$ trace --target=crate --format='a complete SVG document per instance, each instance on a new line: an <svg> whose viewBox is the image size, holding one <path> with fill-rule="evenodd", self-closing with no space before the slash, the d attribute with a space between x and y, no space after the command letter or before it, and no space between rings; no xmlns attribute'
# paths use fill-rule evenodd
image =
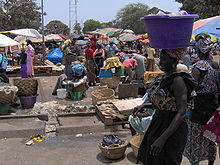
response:
<svg viewBox="0 0 220 165"><path fill-rule="evenodd" d="M121 99L132 97L137 98L138 96L138 84L119 84L118 91L118 98Z"/></svg>
<svg viewBox="0 0 220 165"><path fill-rule="evenodd" d="M96 112L101 121L103 122L105 126L109 126L118 125L126 124L130 123L128 121L128 116L124 116L126 117L122 120L121 119L109 116L103 115L102 110L101 104L103 103L104 104L113 104L110 102L99 102L98 106L97 104L96 107ZM117 111L116 107L115 110Z"/></svg>

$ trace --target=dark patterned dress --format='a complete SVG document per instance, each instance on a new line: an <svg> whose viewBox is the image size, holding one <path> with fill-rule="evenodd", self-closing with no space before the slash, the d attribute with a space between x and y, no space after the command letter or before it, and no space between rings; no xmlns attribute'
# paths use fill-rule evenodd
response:
<svg viewBox="0 0 220 165"><path fill-rule="evenodd" d="M164 132L170 125L177 113L176 103L174 97L170 91L170 87L172 84L174 78L180 76L182 77L187 87L187 93L190 95L195 86L195 82L192 79L190 75L186 73L175 73L168 76L163 76L157 79L152 83L147 91L149 95L149 98L153 105L156 110L151 123L148 129L145 134L144 138L139 149L137 161L138 163L139 161L147 165L180 165L182 160L182 156L187 138L187 125L185 121L181 124L173 134L169 137L164 146L162 150L158 156L153 156L149 154L150 150L150 146L154 143L157 138L161 136Z"/></svg>
<svg viewBox="0 0 220 165"><path fill-rule="evenodd" d="M200 161L207 160L214 161L216 157L217 148L215 143L207 138L203 136L203 125L188 120L187 122L188 128L188 137L185 149L184 154L189 160L192 165L198 165ZM202 60L193 65L195 66L194 67L198 69L203 71L207 71L207 72L203 79L199 81L197 90L196 91L197 95L200 94L206 94L208 95L213 94L213 95L218 92L217 81L219 76L217 72L216 73L212 67L211 67L207 61ZM210 100L206 102L206 106L210 104L211 100ZM200 108L202 107L197 107Z"/></svg>

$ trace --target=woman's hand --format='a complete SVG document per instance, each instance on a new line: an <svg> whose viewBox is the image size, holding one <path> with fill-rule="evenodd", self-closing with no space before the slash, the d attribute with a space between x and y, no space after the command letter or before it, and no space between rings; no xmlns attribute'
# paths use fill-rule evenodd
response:
<svg viewBox="0 0 220 165"><path fill-rule="evenodd" d="M142 106L136 106L133 111L132 115L135 116L137 116L138 112L142 109Z"/></svg>
<svg viewBox="0 0 220 165"><path fill-rule="evenodd" d="M151 145L150 154L150 155L155 156L159 155L163 148L166 141L166 140L160 137Z"/></svg>

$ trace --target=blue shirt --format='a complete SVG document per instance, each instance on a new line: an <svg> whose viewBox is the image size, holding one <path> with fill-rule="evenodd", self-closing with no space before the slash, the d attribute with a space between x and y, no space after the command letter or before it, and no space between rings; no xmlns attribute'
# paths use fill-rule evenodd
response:
<svg viewBox="0 0 220 165"><path fill-rule="evenodd" d="M5 71L7 69L8 61L7 57L5 55L1 54L0 55L0 67L4 69Z"/></svg>

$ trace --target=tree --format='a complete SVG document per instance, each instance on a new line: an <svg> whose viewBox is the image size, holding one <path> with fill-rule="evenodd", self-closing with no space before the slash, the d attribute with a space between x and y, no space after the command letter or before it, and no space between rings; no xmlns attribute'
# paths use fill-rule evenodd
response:
<svg viewBox="0 0 220 165"><path fill-rule="evenodd" d="M84 33L85 33L89 31L93 31L97 29L102 28L102 26L100 22L92 19L90 19L84 22L83 34Z"/></svg>
<svg viewBox="0 0 220 165"><path fill-rule="evenodd" d="M175 0L178 2L182 4L181 10L184 10L191 14L198 14L200 19L208 18L213 16L220 15L220 9L219 11L220 5L220 1L218 0Z"/></svg>
<svg viewBox="0 0 220 165"><path fill-rule="evenodd" d="M68 26L65 24L58 20L52 20L54 21L50 21L45 27L46 34L60 34L69 35L70 30Z"/></svg>
<svg viewBox="0 0 220 165"><path fill-rule="evenodd" d="M130 29L134 31L136 33L145 33L144 24L140 19L142 17L148 13L149 8L147 5L140 3L132 3L127 5L118 12L116 16L116 26L119 28L126 29Z"/></svg>
<svg viewBox="0 0 220 165"><path fill-rule="evenodd" d="M0 15L3 16L4 22L5 20L4 25L5 25L4 30L18 29L21 28L33 28L38 30L41 25L41 12L39 12L40 7L37 4L37 3L32 0L1 0L0 3L1 4L0 7L1 8Z"/></svg>

